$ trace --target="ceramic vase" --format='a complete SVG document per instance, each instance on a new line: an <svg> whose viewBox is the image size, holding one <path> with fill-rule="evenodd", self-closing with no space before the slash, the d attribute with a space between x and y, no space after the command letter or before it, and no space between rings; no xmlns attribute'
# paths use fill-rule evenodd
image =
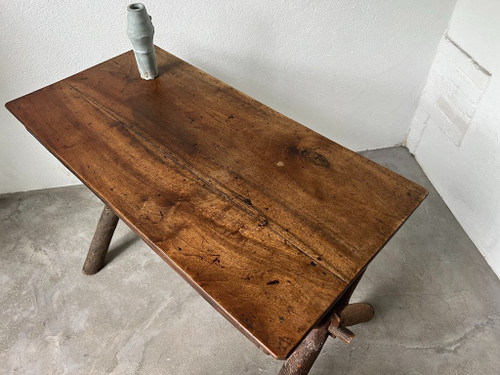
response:
<svg viewBox="0 0 500 375"><path fill-rule="evenodd" d="M132 44L141 78L148 80L154 79L158 75L158 71L156 61L153 43L154 28L151 21L151 18L148 14L144 5L140 3L129 4L127 8L127 34Z"/></svg>

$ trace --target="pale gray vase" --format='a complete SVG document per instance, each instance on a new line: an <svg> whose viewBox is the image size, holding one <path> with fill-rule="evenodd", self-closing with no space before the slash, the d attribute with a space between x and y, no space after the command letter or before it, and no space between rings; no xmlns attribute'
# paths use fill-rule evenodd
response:
<svg viewBox="0 0 500 375"><path fill-rule="evenodd" d="M144 5L140 3L129 4L127 8L127 34L132 44L141 78L148 80L153 79L158 76L158 72L153 43L154 28L151 21L151 18L148 14Z"/></svg>

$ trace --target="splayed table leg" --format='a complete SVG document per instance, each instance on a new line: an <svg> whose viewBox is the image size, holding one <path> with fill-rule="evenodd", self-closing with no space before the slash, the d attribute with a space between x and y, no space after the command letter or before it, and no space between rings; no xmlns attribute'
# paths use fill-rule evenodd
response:
<svg viewBox="0 0 500 375"><path fill-rule="evenodd" d="M373 317L374 313L373 307L367 303L359 303L349 304L349 301L360 280L363 273L361 273L335 305L331 314L316 327L312 329L283 365L278 375L307 375L318 356L329 334L334 338L338 337L349 344L354 336L352 332L345 327L369 321Z"/></svg>
<svg viewBox="0 0 500 375"><path fill-rule="evenodd" d="M106 205L103 210L89 249L83 268L83 272L88 275L92 275L98 272L103 266L106 254L108 250L111 240L119 219L111 209Z"/></svg>

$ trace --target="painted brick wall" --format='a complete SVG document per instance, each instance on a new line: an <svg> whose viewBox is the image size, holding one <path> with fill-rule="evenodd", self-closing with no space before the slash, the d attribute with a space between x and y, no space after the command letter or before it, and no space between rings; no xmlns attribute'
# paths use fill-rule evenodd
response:
<svg viewBox="0 0 500 375"><path fill-rule="evenodd" d="M499 0L459 0L450 21L448 36L441 43L408 135L407 145L453 213L496 273L500 277L500 47L500 24L498 20L500 5Z"/></svg>
<svg viewBox="0 0 500 375"><path fill-rule="evenodd" d="M477 107L487 87L491 74L446 35L440 44L432 65L417 109L410 127L406 144L410 151L414 153L422 137L423 132L426 126L438 127L452 143L459 147L470 124Z"/></svg>

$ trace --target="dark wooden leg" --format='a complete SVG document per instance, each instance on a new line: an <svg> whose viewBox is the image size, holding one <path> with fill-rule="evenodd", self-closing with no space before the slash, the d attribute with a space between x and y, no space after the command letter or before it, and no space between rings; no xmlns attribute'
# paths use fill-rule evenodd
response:
<svg viewBox="0 0 500 375"><path fill-rule="evenodd" d="M307 375L318 356L329 334L334 338L337 336L347 342L351 340L354 335L348 330L342 327L349 326L368 321L373 317L374 311L370 304L364 303L349 304L349 301L364 272L362 272L335 305L331 314L319 325L310 332L284 363L278 375Z"/></svg>
<svg viewBox="0 0 500 375"><path fill-rule="evenodd" d="M107 251L119 219L109 207L105 205L89 249L83 268L83 272L88 275L92 275L98 272L102 268Z"/></svg>
<svg viewBox="0 0 500 375"><path fill-rule="evenodd" d="M317 327L312 330L284 363L278 375L307 375L319 354L328 336L328 328L330 321L328 318L322 325Z"/></svg>

